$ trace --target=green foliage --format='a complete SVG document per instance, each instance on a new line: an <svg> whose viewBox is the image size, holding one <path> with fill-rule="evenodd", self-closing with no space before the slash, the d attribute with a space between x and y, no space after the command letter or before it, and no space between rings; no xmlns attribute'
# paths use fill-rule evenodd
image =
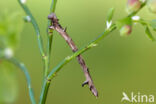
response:
<svg viewBox="0 0 156 104"><path fill-rule="evenodd" d="M156 31L156 20L152 20L150 23L150 26L154 29L152 30Z"/></svg>
<svg viewBox="0 0 156 104"><path fill-rule="evenodd" d="M20 17L18 13L15 13L11 14L7 12L4 12L6 13L0 15L0 48L2 49L6 48L10 48L14 50L17 49L17 48L19 44L20 33L22 29L22 25L23 23L21 18L20 20Z"/></svg>
<svg viewBox="0 0 156 104"><path fill-rule="evenodd" d="M77 56L78 56L87 50L95 46L95 44L117 28L121 31L120 32L121 36L126 36L130 34L132 30L132 24L136 21L133 21L132 17L136 15L139 10L147 3L143 3L139 0L128 0L127 9L129 14L127 17L120 20L115 23L112 24L112 20L114 12L114 8L110 9L107 15L107 27L102 34L97 37L93 41L70 56L67 57L49 72L50 58L51 47L53 31L52 29L50 35L48 31L48 39L47 50L45 51L43 47L45 46L42 42L42 38L40 34L40 30L36 21L26 4L26 0L18 0L21 6L24 10L27 16L25 17L25 21L28 22L32 23L33 26L36 32L39 47L40 51L44 64L44 72L46 73L44 77L45 79L43 83L43 88L41 92L40 101L41 104L45 104L45 103L47 96L50 83L50 82L58 71L65 65L71 61L71 60ZM21 19L19 19L17 14L13 14L11 15L6 13L5 15L1 16L0 17L0 53L3 52L3 48L5 50L4 53L5 58L15 65L23 71L26 77L29 91L29 94L32 104L36 104L36 102L31 84L31 79L27 70L27 69L24 64L17 60L13 57L11 57L10 53L10 49L14 49L13 50L17 49L17 47L19 43L20 31L21 31L22 23ZM17 83L15 79L16 75L15 77L14 67L8 63L7 63L3 61L0 65L0 93L0 103L11 103L16 99L17 93ZM147 26L145 31L148 37L152 40L154 40L154 39L151 32L149 28L149 23L147 23L143 21L137 21L140 22L143 26ZM56 4L56 0L52 0L52 4L51 7L50 12L55 12ZM155 31L156 29L156 25L155 21L151 21L150 25ZM74 43L71 41L71 47ZM51 24L49 21L48 26ZM63 28L60 25L61 29ZM65 41L67 37L68 38L66 35ZM82 65L80 66L84 66L86 65ZM90 88L93 87L92 85ZM52 23L53 25L53 20ZM68 42L67 43L70 45Z"/></svg>
<svg viewBox="0 0 156 104"><path fill-rule="evenodd" d="M147 36L150 40L155 41L155 38L154 38L150 29L150 27L154 30L156 31L156 20L154 20L150 21L150 22L143 19L141 19L137 21L132 21L138 23L139 23L145 27L145 32Z"/></svg>
<svg viewBox="0 0 156 104"><path fill-rule="evenodd" d="M125 25L130 25L131 26L132 25L132 21L131 17L127 17L125 18L124 18L120 20L119 19L116 23L117 28L120 29Z"/></svg>
<svg viewBox="0 0 156 104"><path fill-rule="evenodd" d="M117 28L120 30L120 35L123 36L124 36L131 33L132 20L131 17L127 17L125 18L124 18L120 20L119 19L116 23Z"/></svg>
<svg viewBox="0 0 156 104"><path fill-rule="evenodd" d="M150 40L155 41L154 37L153 37L151 32L148 26L146 26L145 32L149 38Z"/></svg>
<svg viewBox="0 0 156 104"><path fill-rule="evenodd" d="M114 10L114 8L110 8L107 15L107 21L110 22L112 20L115 8Z"/></svg>
<svg viewBox="0 0 156 104"><path fill-rule="evenodd" d="M2 61L0 61L0 103L12 103L16 100L18 91L18 85L16 77L16 73L14 69L15 69L10 63Z"/></svg>
<svg viewBox="0 0 156 104"><path fill-rule="evenodd" d="M156 13L156 0L147 0L148 2L147 1L147 5L149 9L149 11L151 11L152 13Z"/></svg>
<svg viewBox="0 0 156 104"><path fill-rule="evenodd" d="M15 51L18 47L19 43L20 33L22 29L22 25L23 23L21 18L19 14L17 13L15 13L11 14L7 12L0 14L0 57L5 56L5 57L9 57L13 54L6 49L9 49L11 51ZM16 76L16 72L14 67L8 62L2 61L0 59L0 103L12 103L16 100L17 96L18 89ZM7 55L9 56L6 56Z"/></svg>

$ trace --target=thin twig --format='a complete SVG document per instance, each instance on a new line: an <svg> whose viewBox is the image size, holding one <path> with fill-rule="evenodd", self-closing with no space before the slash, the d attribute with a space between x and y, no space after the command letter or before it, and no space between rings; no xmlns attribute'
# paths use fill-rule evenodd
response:
<svg viewBox="0 0 156 104"><path fill-rule="evenodd" d="M48 17L48 19L50 19L52 23L52 26L50 26L52 30L53 29L56 30L66 41L72 50L74 52L78 51L78 49L72 39L67 33L63 27L62 29L62 27L58 21L58 20L55 14L53 13L51 13ZM83 86L87 84L88 84L89 87L91 91L94 95L94 96L98 97L98 92L95 87L93 83L93 81L89 72L89 70L85 63L85 62L81 55L78 55L77 57L78 61L82 68L85 76L86 77L86 81L81 85Z"/></svg>

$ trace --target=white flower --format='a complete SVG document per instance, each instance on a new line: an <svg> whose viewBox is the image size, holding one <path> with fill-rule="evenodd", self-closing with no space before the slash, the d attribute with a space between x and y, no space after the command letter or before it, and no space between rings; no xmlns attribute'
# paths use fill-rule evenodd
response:
<svg viewBox="0 0 156 104"><path fill-rule="evenodd" d="M20 0L22 4L25 4L26 2L26 0Z"/></svg>
<svg viewBox="0 0 156 104"><path fill-rule="evenodd" d="M138 16L134 16L133 15L132 20L137 21L141 20L140 19L140 17Z"/></svg>
<svg viewBox="0 0 156 104"><path fill-rule="evenodd" d="M11 48L7 48L4 50L4 54L6 58L11 58L13 55L13 50Z"/></svg>
<svg viewBox="0 0 156 104"><path fill-rule="evenodd" d="M106 24L107 29L109 29L111 27L112 23L112 21L107 21Z"/></svg>

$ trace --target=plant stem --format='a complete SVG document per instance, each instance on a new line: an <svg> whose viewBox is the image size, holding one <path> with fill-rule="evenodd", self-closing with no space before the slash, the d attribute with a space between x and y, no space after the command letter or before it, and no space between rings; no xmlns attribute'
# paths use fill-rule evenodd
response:
<svg viewBox="0 0 156 104"><path fill-rule="evenodd" d="M73 54L72 55L67 57L61 62L53 69L52 70L49 74L47 78L48 80L52 80L52 79L55 75L62 67L68 63L74 58L83 53L89 49L94 47L94 45L95 47L97 43L102 39L109 35L112 31L116 29L115 23L114 25L113 25L108 29L106 29L103 33L93 40L87 45L82 48L81 49L77 51Z"/></svg>
<svg viewBox="0 0 156 104"><path fill-rule="evenodd" d="M36 104L36 103L33 90L31 83L31 79L27 69L24 64L19 61L15 58L14 57L10 59L6 59L15 65L24 72L24 73L26 77L28 87L29 91L29 94L31 101L32 104Z"/></svg>
<svg viewBox="0 0 156 104"><path fill-rule="evenodd" d="M20 4L26 13L31 19L31 23L32 23L37 34L38 43L40 51L41 54L44 60L45 68L45 76L47 76L44 80L44 81L41 93L40 100L39 104L45 104L49 88L51 80L53 79L58 71L60 71L61 68L68 63L73 59L84 52L91 48L95 46L95 44L108 35L109 35L109 33L116 29L116 25L114 24L108 29L107 29L100 35L95 39L92 41L87 45L81 49L77 51L72 55L67 57L62 61L48 74L49 65L51 49L52 42L53 36L53 30L51 30L49 35L48 36L47 54L47 57L45 54L43 48L42 37L41 39L39 28L34 18L29 10L26 5L19 0L18 0ZM32 90L30 81L30 77L27 71L27 70L24 65L19 63L16 59L12 58L11 61L24 71L24 72L26 76L29 88L29 93L32 103L35 104L35 102L34 95ZM54 0L52 1L51 12L53 12L55 11L56 3L57 0ZM129 15L128 16L130 17L136 14L138 11L133 13ZM143 3L141 7L142 9L146 3ZM48 22L48 27L50 23L51 22Z"/></svg>
<svg viewBox="0 0 156 104"><path fill-rule="evenodd" d="M48 18L49 19L51 20L52 24L53 24L50 28L52 27L52 29L56 30L64 39L72 50L74 52L78 51L78 49L76 45L72 39L61 25L58 20L57 16L53 13L49 15ZM94 84L90 74L89 69L86 64L85 61L81 55L78 55L77 58L78 62L80 65L84 73L86 79L84 83L83 82L82 86L87 85L88 85L90 90L93 94L94 96L98 97L98 92Z"/></svg>
<svg viewBox="0 0 156 104"><path fill-rule="evenodd" d="M139 10L131 13L131 14L128 15L128 17L131 17L138 13L146 4L147 2L147 0L145 2L141 4L141 6Z"/></svg>
<svg viewBox="0 0 156 104"><path fill-rule="evenodd" d="M72 55L67 57L63 60L54 68L52 70L49 74L45 80L46 82L44 83L43 90L40 97L40 103L38 104L45 104L47 95L48 93L49 88L51 80L53 79L58 71L60 71L61 68L68 63L73 59L84 52L91 48L95 46L95 44L105 37L111 32L117 28L115 27L117 26L113 25L110 27L111 28L104 31L104 32L95 39L89 43L89 44L77 51L73 54Z"/></svg>
<svg viewBox="0 0 156 104"><path fill-rule="evenodd" d="M48 20L47 33L47 39L48 37L47 42L47 63L45 63L45 67L46 65L45 70L45 78L48 74L48 72L50 61L50 55L52 47L53 37L53 30L49 29L49 27L51 24L50 20ZM50 8L50 13L54 13L55 12L57 0L52 0L52 2Z"/></svg>
<svg viewBox="0 0 156 104"><path fill-rule="evenodd" d="M97 43L104 38L110 34L108 33L110 33L116 29L117 28L115 24L113 24L110 28L106 29L103 33L89 43L89 44L77 51L72 55L67 57L62 61L54 68L52 70L47 77L48 78L44 81L46 81L43 86L42 92L40 98L40 104L45 104L49 88L51 80L54 78L58 71L60 71L61 68L68 63L74 58L86 51L91 48L95 46L96 44ZM134 15L137 14L145 5L146 3L147 2L143 3L140 9L136 12L129 15L128 15L129 17Z"/></svg>
<svg viewBox="0 0 156 104"><path fill-rule="evenodd" d="M43 58L45 55L44 51L43 46L42 38L40 34L40 30L38 25L35 19L29 9L25 4L26 3L22 3L21 0L18 0L19 3L25 12L30 18L30 22L31 22L36 32L38 44L40 51L41 56L42 55Z"/></svg>
<svg viewBox="0 0 156 104"><path fill-rule="evenodd" d="M49 89L49 86L47 85L51 85L47 83L51 83L46 80L48 73L50 61L50 55L52 47L53 37L53 30L51 29L49 29L50 24L51 26L51 22L52 21L48 20L47 33L47 39L48 37L47 41L48 39L47 44L47 51L46 60L44 66L45 64L45 76L42 87L40 98L39 104L43 104L44 101L45 103L47 96L47 94L43 93L48 91L44 91L46 90L43 88ZM50 13L54 13L55 12L57 0L52 0L52 2L50 8ZM43 100L40 99L43 98Z"/></svg>
<svg viewBox="0 0 156 104"><path fill-rule="evenodd" d="M52 3L50 8L50 12L53 13L55 12L57 0L52 0Z"/></svg>
<svg viewBox="0 0 156 104"><path fill-rule="evenodd" d="M45 77L44 82L42 86L42 91L41 92L39 104L45 104L47 98L48 92L48 91L50 84L51 81L48 81Z"/></svg>

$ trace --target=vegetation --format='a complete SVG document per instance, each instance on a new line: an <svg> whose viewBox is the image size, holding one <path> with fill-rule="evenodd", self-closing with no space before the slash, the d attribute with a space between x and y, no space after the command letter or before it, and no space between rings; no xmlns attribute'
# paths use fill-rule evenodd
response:
<svg viewBox="0 0 156 104"><path fill-rule="evenodd" d="M156 13L156 0L128 0L127 3L127 11L128 15L117 21L112 21L112 20L114 13L115 8L110 8L107 15L106 26L107 27L102 34L98 36L93 40L86 45L78 49L74 42L71 38L69 34L67 33L66 28L63 28L59 22L59 20L56 15L55 11L57 2L57 0L52 0L49 17L48 15L47 17L48 21L47 32L47 45L43 44L42 39L40 32L40 29L35 18L33 16L26 4L26 0L18 0L19 3L23 9L26 14L25 19L24 17L25 22L31 23L33 25L34 29L36 32L36 36L38 43L39 50L44 64L44 70L43 83L40 96L39 104L45 104L47 97L51 81L62 68L73 59L77 57L77 59L83 70L86 79L82 85L82 86L87 85L88 85L90 89L94 96L98 97L98 92L94 84L90 74L87 66L81 54L94 47L97 46L97 43L107 36L113 31L117 29L119 30L121 36L129 36L131 33L133 29L133 25L137 23L140 24L145 27L145 32L148 37L153 41L155 41L155 40L150 29L151 29L156 32L156 20L147 21L137 15L138 12L147 5L149 9L150 12L155 13ZM14 68L14 66L18 67L24 74L27 80L27 84L28 86L30 99L32 103L32 104L36 104L37 102L34 96L33 88L31 84L31 79L27 69L25 65L14 56L14 52L16 55L16 48L18 48L18 46L20 38L20 34L21 28L15 28L18 27L22 27L23 22L18 20L21 20L16 18L18 14L13 14L12 16L6 17L6 15L2 16L0 16L0 60L0 69L7 69ZM53 31L54 31L58 32L67 43L73 52L73 54L66 57L60 62L57 66L50 70L50 57L52 49L53 35L55 35ZM0 80L0 85L7 84L9 88L4 88L0 86L0 90L5 89L7 90L4 92L9 94L4 94L7 96L11 96L9 102L12 102L14 98L13 94L17 91L17 86L18 85L14 84L14 86L9 86L10 82L5 82L2 80ZM2 76L15 78L10 73L5 71L6 70L3 70L4 71L0 74L0 78ZM5 97L3 93L0 98L1 103L2 102L7 102L6 97ZM11 83L15 83L16 82L12 81ZM46 47L46 49L43 48Z"/></svg>

